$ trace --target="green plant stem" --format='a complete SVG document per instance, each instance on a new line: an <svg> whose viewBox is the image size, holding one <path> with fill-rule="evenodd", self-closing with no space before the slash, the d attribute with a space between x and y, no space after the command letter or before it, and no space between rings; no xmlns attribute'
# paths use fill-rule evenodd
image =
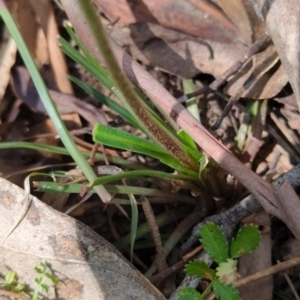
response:
<svg viewBox="0 0 300 300"><path fill-rule="evenodd" d="M212 288L212 286L213 280L212 280L204 291L201 295L201 299L202 299L204 300L207 295L211 292Z"/></svg>
<svg viewBox="0 0 300 300"><path fill-rule="evenodd" d="M187 209L184 207L181 207L168 211L161 214L156 217L156 223L158 227L162 227L168 224L184 217L190 210L187 207ZM136 239L138 239L144 236L150 232L150 229L148 223L144 223L139 226L136 235ZM129 245L130 243L131 235L130 233L126 235L121 239L124 244ZM118 243L119 242L114 243L117 245Z"/></svg>
<svg viewBox="0 0 300 300"><path fill-rule="evenodd" d="M198 165L184 150L176 139L167 133L153 118L143 103L135 92L129 80L125 76L117 63L112 51L104 29L98 16L91 0L78 0L78 1L91 29L95 40L102 53L104 58L118 89L123 96L125 102L124 104L126 107L140 122L149 136L158 142L181 162L185 166L195 171L198 171Z"/></svg>
<svg viewBox="0 0 300 300"><path fill-rule="evenodd" d="M26 142L1 142L0 145L0 149L20 148L31 149L39 151L44 151L58 154L63 155L69 155L70 157L70 154L66 148L62 147L47 145L38 143ZM129 161L120 157L107 155L107 157L106 157L110 163L115 164L121 165L131 169L136 169L147 168L144 166L140 165L140 164ZM95 158L98 160L104 161L105 159L104 155L100 153L96 153ZM87 151L83 151L85 152L81 152L84 157L88 158L91 156L91 152Z"/></svg>
<svg viewBox="0 0 300 300"><path fill-rule="evenodd" d="M94 183L89 185L88 187L93 187L93 184L105 184L114 181L120 180L126 178L140 178L146 176L157 177L166 178L170 178L182 180L198 181L195 178L188 175L176 175L160 171L144 170L138 170L134 171L127 171L122 173L110 175L102 176L104 177L98 177L94 182Z"/></svg>
<svg viewBox="0 0 300 300"><path fill-rule="evenodd" d="M47 88L40 74L28 49L14 21L6 7L4 1L0 0L0 14L8 29L16 43L25 64L28 69L35 86L42 101L63 143L85 175L89 182L93 182L97 177L81 153L72 139L68 131L57 110L57 109L50 96ZM111 198L110 194L107 192L103 186L93 187L103 202L108 202Z"/></svg>

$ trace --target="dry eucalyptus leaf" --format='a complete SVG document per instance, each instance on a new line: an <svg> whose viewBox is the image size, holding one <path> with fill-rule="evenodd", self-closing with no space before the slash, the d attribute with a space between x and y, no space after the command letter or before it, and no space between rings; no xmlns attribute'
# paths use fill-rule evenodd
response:
<svg viewBox="0 0 300 300"><path fill-rule="evenodd" d="M251 77L253 78L253 85L241 96L245 97L259 99L271 98L275 96L279 93L288 80L288 78L283 68L278 61L279 60L278 55L274 46L270 45L263 51L254 55L253 59L243 66L239 72L229 80L226 92L231 96L236 94L241 86L245 84L247 79ZM218 3L227 15L244 34L243 40L249 45L250 45L261 35L265 33L266 29L263 20L257 14L254 8L249 1L241 0L218 0Z"/></svg>
<svg viewBox="0 0 300 300"><path fill-rule="evenodd" d="M254 55L252 60L249 61L229 80L225 90L229 95L234 95L242 85L247 85L247 79L253 81L252 86L245 91L242 96L243 97L258 99L262 99L271 98L277 95L281 90L288 80L286 73L282 65L280 64L277 52L273 44L271 44L262 52L258 53Z"/></svg>
<svg viewBox="0 0 300 300"><path fill-rule="evenodd" d="M243 33L243 40L246 44L251 45L260 35L264 34L265 30L262 20L257 16L252 6L248 1L240 0L218 0L218 3L223 10L226 14L233 22Z"/></svg>
<svg viewBox="0 0 300 300"><path fill-rule="evenodd" d="M85 299L93 300L138 299L166 299L161 294L145 277L123 258L121 254L111 245L90 229L81 223L65 215L54 210L34 197L30 197L31 202L26 214L14 231L7 237L11 229L18 220L24 207L24 190L1 178L0 179L0 211L1 215L0 222L1 251L0 258L0 272L5 275L10 269L18 274L19 282L28 284L31 288L35 287L35 278L39 276L33 270L42 262L48 263L51 271L60 281L55 292L53 287L46 296L50 299L80 300Z"/></svg>
<svg viewBox="0 0 300 300"><path fill-rule="evenodd" d="M146 23L133 24L128 27L115 27L109 31L110 36L120 45L128 47L132 56L136 59L148 65L150 64L168 72L184 78L190 78L200 73L209 73L216 77L221 75L232 65L236 62L237 57L241 57L246 51L246 47L241 44L229 43L227 44L208 40L207 43L211 48L213 52L213 59L210 58L210 53L208 47L201 40L177 31L171 30L156 24Z"/></svg>
<svg viewBox="0 0 300 300"><path fill-rule="evenodd" d="M211 15L198 9L186 0L145 0L141 1L115 0L93 0L95 4L103 14L109 18L111 22L115 22L119 26L128 26L137 23L147 23L158 24L166 28L178 31L194 37L226 44L230 44L234 41L238 41L239 37L238 31L215 22Z"/></svg>
<svg viewBox="0 0 300 300"><path fill-rule="evenodd" d="M298 107L300 108L300 54L300 33L299 29L300 21L300 6L298 0L291 0L287 1L283 0L278 0L274 1L268 0L247 0L251 2L257 13L264 21L270 35L276 47L278 54L289 79L289 81L292 87L298 103Z"/></svg>

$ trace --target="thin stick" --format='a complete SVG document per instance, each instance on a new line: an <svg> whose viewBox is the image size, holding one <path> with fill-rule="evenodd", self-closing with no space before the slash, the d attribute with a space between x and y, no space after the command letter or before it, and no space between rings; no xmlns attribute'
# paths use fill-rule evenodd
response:
<svg viewBox="0 0 300 300"><path fill-rule="evenodd" d="M260 271L246 277L240 279L234 283L234 287L239 287L248 283L259 279L264 277L278 273L283 271L287 269L300 264L300 256L298 256L283 262L281 262L276 265L272 266Z"/></svg>
<svg viewBox="0 0 300 300"><path fill-rule="evenodd" d="M203 249L203 245L200 245L192 251L183 257L182 260L181 260L175 264L161 272L149 278L149 281L156 284L160 281L165 279L179 270L182 269L187 262L192 259Z"/></svg>
<svg viewBox="0 0 300 300"><path fill-rule="evenodd" d="M150 231L156 247L156 261L158 268L160 272L168 268L168 266L165 259L165 256L163 248L159 231L159 228L156 222L154 214L150 204L147 198L146 197L142 197L139 201L142 205L147 222L149 226Z"/></svg>

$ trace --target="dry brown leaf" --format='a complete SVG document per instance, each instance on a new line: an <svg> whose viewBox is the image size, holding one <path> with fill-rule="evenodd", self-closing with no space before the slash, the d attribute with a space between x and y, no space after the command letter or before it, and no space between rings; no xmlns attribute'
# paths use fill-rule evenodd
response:
<svg viewBox="0 0 300 300"><path fill-rule="evenodd" d="M235 95L240 87L245 84L247 84L244 78L257 77L249 90L244 93L243 97L259 99L271 98L278 94L283 87L287 82L287 76L283 68L280 64L276 64L278 60L278 56L274 46L272 44L263 51L257 54L230 80L226 90L231 95ZM227 15L240 29L244 34L244 40L249 46L261 35L265 33L266 29L262 19L257 15L250 1L240 0L231 0L227 1L223 0L218 0L218 2Z"/></svg>
<svg viewBox="0 0 300 300"><path fill-rule="evenodd" d="M241 34L240 30L226 15L217 5L212 2L208 0L188 0L189 4L190 3L199 10L205 14L214 21L221 27L224 27L231 32L238 36L242 35Z"/></svg>
<svg viewBox="0 0 300 300"><path fill-rule="evenodd" d="M272 264L272 253L271 248L272 248L270 231L262 234L262 238L258 248L253 252L247 255L242 256L239 261L239 272L243 278L244 277L247 276L271 266ZM239 288L241 299L246 300L259 299L270 300L272 299L273 283L273 276L269 276L253 282ZM255 217L255 223L262 225L268 228L270 225L270 217L264 211L260 211Z"/></svg>
<svg viewBox="0 0 300 300"><path fill-rule="evenodd" d="M300 23L300 6L298 0L289 0L291 1L279 0L274 1L268 0L248 0L256 10L257 14L263 19L270 35L276 47L278 54L289 79L289 81L292 87L300 109L300 58L299 54L300 44L300 33L299 29Z"/></svg>
<svg viewBox="0 0 300 300"><path fill-rule="evenodd" d="M271 44L262 52L255 54L252 60L251 60L244 65L239 72L238 72L229 80L225 90L229 95L234 95L243 85L247 86L247 80L253 81L252 86L245 91L242 96L243 97L258 99L262 99L271 98L277 95L281 90L288 80L286 73L283 68L279 61L278 55L274 46Z"/></svg>
<svg viewBox="0 0 300 300"><path fill-rule="evenodd" d="M101 111L97 109L92 105L86 102L82 101L77 98L73 96L50 90L49 92L53 100L57 106L58 110L61 115L69 114L73 112L77 113L87 120L91 125L95 125L96 123L107 124L107 122L104 116ZM19 98L25 103L35 112L47 113L41 101L28 72L24 67L15 67L12 71L11 87L17 98ZM76 122L79 118L75 116L74 121L81 125L81 122Z"/></svg>
<svg viewBox="0 0 300 300"><path fill-rule="evenodd" d="M51 65L55 80L56 85L59 91L66 94L73 94L72 86L69 80L66 76L68 72L66 63L64 55L61 51L58 46L57 37L59 34L57 26L53 9L51 4L49 0L28 0L32 8L35 12L39 19L42 28L46 37L50 63Z"/></svg>
<svg viewBox="0 0 300 300"><path fill-rule="evenodd" d="M160 2L152 1L138 2L131 6L125 1L117 2L95 1L99 8L112 20L118 20L117 24L110 32L111 37L121 45L129 47L132 56L146 64L158 67L163 70L181 77L190 78L200 73L208 73L218 78L238 60L246 51L245 45L241 43L241 39L250 45L266 30L263 22L256 14L249 2L245 1L219 1L220 5L237 26L241 28L242 35L234 26L221 12L217 7L206 1L197 2L193 1L172 1L172 10L169 1ZM280 64L276 64L278 57L274 47L269 46L262 52L257 54L234 76L230 79L227 91L231 96L235 95L248 78L254 74L258 77L253 83L251 87L243 96L252 98L261 99L271 98L278 94L287 81L286 73ZM236 39L226 40L219 35L228 36L228 32L235 33ZM193 25L206 31L196 35L193 31ZM210 45L213 52L214 58L210 59L207 47L204 42ZM193 24L193 18L197 15L197 24ZM193 36L202 37L197 41ZM207 17L203 20L203 14ZM193 9L188 5L192 5Z"/></svg>
<svg viewBox="0 0 300 300"><path fill-rule="evenodd" d="M24 218L17 227L6 240L2 242L18 219L24 204L24 191L6 180L0 178L0 227L1 249L0 267L3 274L12 269L18 274L19 282L25 283L34 288L36 275L34 268L42 262L49 264L54 275L60 279L56 292L51 287L47 297L54 298L77 300L87 299L91 300L140 299L165 299L155 287L151 285L145 277L123 258L116 249L89 228L77 221L52 209L32 196L30 206Z"/></svg>
<svg viewBox="0 0 300 300"><path fill-rule="evenodd" d="M1 79L0 84L0 103L6 91L10 78L10 72L11 68L14 64L16 59L17 48L15 43L13 39L11 37L7 29L5 27L3 35L3 42L0 47L0 75Z"/></svg>
<svg viewBox="0 0 300 300"><path fill-rule="evenodd" d="M196 37L211 41L215 41L221 43L231 43L234 41L238 41L239 36L216 23L212 20L208 14L196 9L192 4L187 1L179 0L166 0L162 1L158 0L147 0L130 2L126 0L93 0L98 8L112 21L117 21L117 24L123 26L128 26L135 23L147 23L160 24L166 28L176 30L194 37Z"/></svg>
<svg viewBox="0 0 300 300"><path fill-rule="evenodd" d="M73 94L73 90L70 82L66 75L67 73L67 68L64 55L63 55L58 46L57 37L59 33L56 22L53 10L49 0L26 0L22 1L12 0L9 4L10 10L12 11L15 4L17 7L17 15L16 19L23 37L35 61L39 68L50 63L54 76L54 81L52 85L54 88L54 86L60 91L67 94Z"/></svg>
<svg viewBox="0 0 300 300"><path fill-rule="evenodd" d="M233 22L243 33L243 41L250 46L259 36L266 32L263 24L256 14L253 8L248 1L240 0L218 0L218 3L223 10L226 14Z"/></svg>
<svg viewBox="0 0 300 300"><path fill-rule="evenodd" d="M35 61L39 68L45 64L49 63L49 55L46 41L45 36L37 20L33 9L29 2L29 0L19 1L14 0L18 7L17 20L20 30L25 41L27 46L35 60Z"/></svg>
<svg viewBox="0 0 300 300"><path fill-rule="evenodd" d="M213 41L207 41L213 52L214 58L210 59L210 53L208 47L202 41L177 31L168 29L156 24L146 23L133 24L128 27L114 27L110 32L111 37L118 42L119 45L129 46L132 56L146 64L158 67L168 72L184 78L190 78L200 73L209 73L216 77L221 75L232 65L236 62L237 57L241 57L246 52L246 47L241 44L225 44Z"/></svg>

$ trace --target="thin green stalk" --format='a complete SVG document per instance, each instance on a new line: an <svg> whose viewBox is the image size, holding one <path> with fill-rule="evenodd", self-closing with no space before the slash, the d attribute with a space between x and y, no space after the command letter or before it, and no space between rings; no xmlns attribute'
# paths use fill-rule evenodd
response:
<svg viewBox="0 0 300 300"><path fill-rule="evenodd" d="M78 0L80 6L93 33L93 37L100 49L117 87L124 97L124 104L126 107L141 123L148 135L158 142L173 155L184 165L194 171L198 171L198 165L183 149L179 141L170 135L161 127L159 125L153 118L143 102L139 98L135 92L130 82L124 74L117 63L112 51L104 29L98 16L91 0Z"/></svg>
<svg viewBox="0 0 300 300"><path fill-rule="evenodd" d="M126 178L140 178L146 176L177 179L181 180L196 181L198 180L193 177L188 175L180 175L182 174L177 175L164 172L160 171L146 170L137 170L135 171L127 171L122 173L110 175L107 175L102 177L98 177L94 182L94 184L90 184L88 187L92 187L95 185L104 184Z"/></svg>
<svg viewBox="0 0 300 300"><path fill-rule="evenodd" d="M156 223L160 228L170 223L178 220L184 217L189 211L189 209L185 207L181 207L170 210L161 214L156 217ZM150 232L150 229L148 223L144 223L139 226L136 235L136 239L138 239L144 236ZM131 234L130 233L121 238L121 240L124 244L129 245L130 243L131 238ZM116 241L115 245L119 244Z"/></svg>
<svg viewBox="0 0 300 300"><path fill-rule="evenodd" d="M195 97L191 98L186 101L186 107L189 112L200 122L200 116L197 103ZM182 83L183 85L184 94L188 94L193 92L195 91L194 86L193 80L191 79L183 79Z"/></svg>
<svg viewBox="0 0 300 300"><path fill-rule="evenodd" d="M49 116L53 122L56 129L63 143L85 175L89 182L93 182L97 177L75 144L70 135L57 110L57 109L50 96L47 88L22 37L3 0L0 0L0 15L5 23L9 31L16 43L21 56L31 76L40 97L47 111ZM103 186L93 187L103 202L108 202L111 198L110 194L107 192Z"/></svg>
<svg viewBox="0 0 300 300"><path fill-rule="evenodd" d="M66 148L57 146L47 145L39 143L27 142L18 141L16 142L0 142L0 149L7 149L22 148L48 152L62 155L66 155L70 156L70 154ZM110 163L115 164L121 165L131 169L138 169L145 168L147 167L140 165L142 164L135 163L120 157L107 155L106 157ZM102 161L106 160L104 155L100 153L96 153L95 155L95 159ZM85 152L81 152L84 157L88 158L92 155L90 151L83 151Z"/></svg>

